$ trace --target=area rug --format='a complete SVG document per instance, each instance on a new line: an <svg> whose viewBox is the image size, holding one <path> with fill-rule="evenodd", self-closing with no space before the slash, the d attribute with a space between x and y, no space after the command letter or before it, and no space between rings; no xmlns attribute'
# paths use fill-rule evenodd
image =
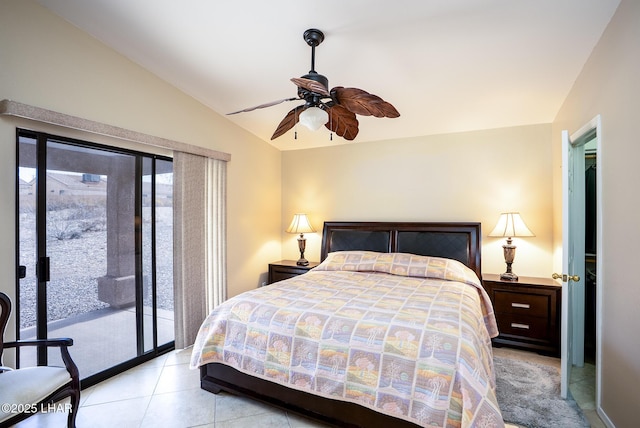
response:
<svg viewBox="0 0 640 428"><path fill-rule="evenodd" d="M569 397L566 401L560 397L560 376L556 367L529 362L521 359L501 357L494 357L497 387L497 398L505 421L522 427L533 428L579 428L591 426L575 401Z"/></svg>

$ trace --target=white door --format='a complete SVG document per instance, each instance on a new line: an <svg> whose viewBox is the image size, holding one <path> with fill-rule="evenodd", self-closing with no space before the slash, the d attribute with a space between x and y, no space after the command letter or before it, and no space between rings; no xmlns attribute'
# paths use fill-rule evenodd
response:
<svg viewBox="0 0 640 428"><path fill-rule="evenodd" d="M562 240L563 252L562 259L562 271L561 278L563 282L562 291L561 326L561 394L562 398L567 398L573 358L573 334L571 288L572 281L564 281L573 264L574 256L573 252L574 248L571 241L572 235L570 216L571 212L571 201L573 190L572 175L573 177L573 155L571 142L569 138L569 134L566 130L562 132L562 187L563 191L562 208Z"/></svg>
<svg viewBox="0 0 640 428"><path fill-rule="evenodd" d="M599 132L599 116L570 136L567 130L562 132L562 186L563 190L562 229L563 248L562 253L562 274L558 275L563 283L562 291L561 350L561 397L566 398L568 394L572 365L584 366L584 343L585 321L584 316L585 296L585 179L584 144Z"/></svg>

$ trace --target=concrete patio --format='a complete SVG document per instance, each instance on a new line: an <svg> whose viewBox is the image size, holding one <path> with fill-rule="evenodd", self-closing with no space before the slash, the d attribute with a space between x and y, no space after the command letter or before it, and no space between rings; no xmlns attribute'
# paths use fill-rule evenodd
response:
<svg viewBox="0 0 640 428"><path fill-rule="evenodd" d="M135 308L118 309L104 308L66 319L49 323L49 337L71 337L74 341L74 345L70 348L70 353L79 368L81 379L92 375L133 358L137 356ZM173 311L158 309L158 345L174 340L174 328ZM152 315L147 307L143 318L145 351L151 350L153 346L152 333ZM22 366L35 365L35 350L21 351ZM21 339L28 339L35 338L35 328L24 329L21 333ZM50 354L50 364L61 364L60 353L54 349Z"/></svg>

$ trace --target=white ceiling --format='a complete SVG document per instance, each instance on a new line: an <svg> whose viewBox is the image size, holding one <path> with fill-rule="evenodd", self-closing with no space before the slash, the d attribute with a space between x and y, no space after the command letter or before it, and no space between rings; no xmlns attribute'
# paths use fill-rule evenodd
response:
<svg viewBox="0 0 640 428"><path fill-rule="evenodd" d="M311 49L301 37L308 27L324 31L325 40L316 50L316 71L328 77L330 86L358 87L386 99L402 114L394 119L358 116L361 130L354 142L361 142L551 122L618 5L620 0L331 0L305 2L297 0L37 0L42 5L221 114L296 95L296 86L288 80L306 74L310 68ZM354 144L334 135L332 142L325 127L314 133L298 125L298 139L294 141L293 130L270 142L271 135L286 113L301 102L295 101L228 117L231 121L282 150L314 147L332 144Z"/></svg>

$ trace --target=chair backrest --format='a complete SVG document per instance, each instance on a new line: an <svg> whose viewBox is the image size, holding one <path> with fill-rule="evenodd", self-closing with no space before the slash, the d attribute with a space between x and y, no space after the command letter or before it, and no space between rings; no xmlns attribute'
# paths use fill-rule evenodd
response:
<svg viewBox="0 0 640 428"><path fill-rule="evenodd" d="M11 310L11 302L8 296L0 291L0 364L2 360L3 348L3 339L6 326L7 325Z"/></svg>

